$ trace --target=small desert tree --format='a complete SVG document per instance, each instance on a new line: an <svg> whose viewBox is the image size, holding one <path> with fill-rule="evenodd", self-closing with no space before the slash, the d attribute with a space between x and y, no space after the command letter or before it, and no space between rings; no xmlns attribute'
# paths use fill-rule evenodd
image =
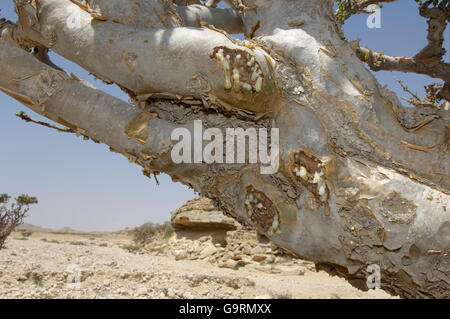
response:
<svg viewBox="0 0 450 319"><path fill-rule="evenodd" d="M11 203L9 207L7 205L10 199L10 196L6 194L0 194L0 249L3 248L4 243L6 239L13 230L18 226L23 223L23 219L26 217L31 205L39 203L36 197L32 197L27 195L21 195L15 199L15 203Z"/></svg>

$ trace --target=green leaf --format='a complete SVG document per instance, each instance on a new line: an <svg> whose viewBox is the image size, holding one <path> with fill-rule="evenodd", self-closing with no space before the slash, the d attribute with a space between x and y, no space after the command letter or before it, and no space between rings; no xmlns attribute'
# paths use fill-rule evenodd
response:
<svg viewBox="0 0 450 319"><path fill-rule="evenodd" d="M8 202L10 198L11 197L7 194L0 194L0 203L4 204L8 203Z"/></svg>
<svg viewBox="0 0 450 319"><path fill-rule="evenodd" d="M23 194L16 198L17 205L28 205L37 204L38 202L37 198L35 197L30 196Z"/></svg>

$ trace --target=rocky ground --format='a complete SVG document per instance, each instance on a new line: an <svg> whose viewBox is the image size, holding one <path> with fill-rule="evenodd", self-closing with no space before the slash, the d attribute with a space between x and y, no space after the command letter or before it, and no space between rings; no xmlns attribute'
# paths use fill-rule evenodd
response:
<svg viewBox="0 0 450 319"><path fill-rule="evenodd" d="M311 263L289 257L271 249L269 244L260 244L247 240L240 244L227 237L229 244L217 243L212 235L194 238L177 233L168 238L160 236L145 246L137 246L126 232L103 234L33 232L29 237L21 232L15 232L8 238L5 249L0 250L0 298L392 298L381 290L363 292L354 288L342 279L330 276L324 272L316 272ZM81 270L80 287L67 285L67 278L76 278L77 269ZM238 238L243 234L235 231L231 237Z"/></svg>
<svg viewBox="0 0 450 319"><path fill-rule="evenodd" d="M276 247L264 237L238 223L232 218L215 209L210 200L196 197L172 213L171 224L164 226L144 225L136 229L130 229L112 233L80 233L67 228L55 231L28 225L10 235L0 253L0 298L393 298L381 290L359 291L341 278L333 277L322 271L316 271L314 264L294 257Z"/></svg>

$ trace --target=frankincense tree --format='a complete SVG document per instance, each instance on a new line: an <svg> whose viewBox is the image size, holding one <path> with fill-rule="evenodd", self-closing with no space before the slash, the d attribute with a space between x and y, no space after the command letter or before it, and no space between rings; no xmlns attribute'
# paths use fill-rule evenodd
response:
<svg viewBox="0 0 450 319"><path fill-rule="evenodd" d="M444 62L443 34L450 16L448 0L418 0L418 13L428 21L428 44L413 57L393 56L364 47L345 38L341 25L352 15L366 12L369 5L396 1L339 0L337 4L330 0L228 0L229 8L217 8L219 1L121 0L14 0L19 18L17 22L0 21L0 89L34 111L85 137L103 143L142 167L146 176L163 172L215 201L218 207L245 223L253 225L277 244L360 286L365 286L368 266L375 264L381 268L381 288L404 297L449 297L450 281L449 136L450 66ZM272 174L261 174L259 163L174 163L171 156L173 130L180 127L192 132L196 119L209 128L279 128L279 170ZM409 72L427 75L442 82L428 86L425 98L413 94L409 102L415 107L404 107L394 93L379 84L369 69ZM103 81L116 84L130 95L131 102L122 101L63 71L48 59L50 50L79 65ZM230 33L245 33L245 41L230 37Z"/></svg>

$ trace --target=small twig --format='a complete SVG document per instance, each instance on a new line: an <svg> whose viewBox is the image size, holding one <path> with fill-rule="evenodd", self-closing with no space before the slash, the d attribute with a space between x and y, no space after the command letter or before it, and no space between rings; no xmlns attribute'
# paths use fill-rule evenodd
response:
<svg viewBox="0 0 450 319"><path fill-rule="evenodd" d="M35 120L29 117L25 112L21 111L15 115L27 122L31 122L50 128L54 129L60 132L69 133L75 133L75 131L69 128L63 128L44 122Z"/></svg>
<svg viewBox="0 0 450 319"><path fill-rule="evenodd" d="M157 185L159 186L160 185L159 181L157 177L157 174L153 174L153 176L155 180Z"/></svg>
<svg viewBox="0 0 450 319"><path fill-rule="evenodd" d="M397 79L396 79L398 83L402 86L403 90L408 93L412 96L418 100L420 100L420 98L415 94L409 90L409 89L401 80Z"/></svg>

